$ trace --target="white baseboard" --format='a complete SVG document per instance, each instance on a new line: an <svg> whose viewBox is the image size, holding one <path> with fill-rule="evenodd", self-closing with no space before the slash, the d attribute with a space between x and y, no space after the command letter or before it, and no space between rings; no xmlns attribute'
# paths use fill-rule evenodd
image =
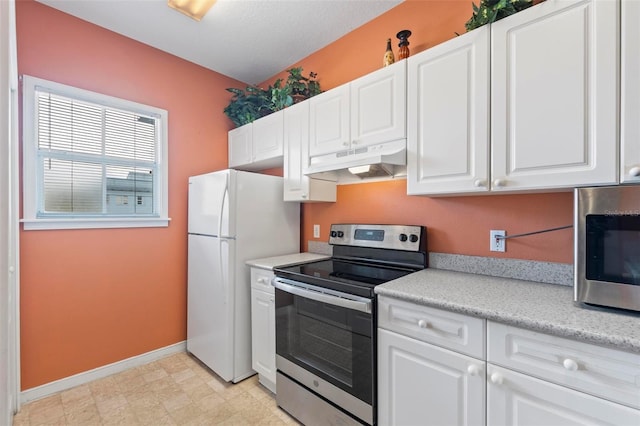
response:
<svg viewBox="0 0 640 426"><path fill-rule="evenodd" d="M143 365L173 354L186 351L186 340L178 343L107 365L48 383L37 387L25 390L20 393L20 404L24 404L74 387L124 371L131 368Z"/></svg>

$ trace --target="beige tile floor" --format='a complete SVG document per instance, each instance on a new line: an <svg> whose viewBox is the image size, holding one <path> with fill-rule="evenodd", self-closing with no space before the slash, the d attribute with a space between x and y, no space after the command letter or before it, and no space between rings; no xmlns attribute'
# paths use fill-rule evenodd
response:
<svg viewBox="0 0 640 426"><path fill-rule="evenodd" d="M277 407L273 394L258 383L257 375L236 384L226 383L194 358L186 353L179 353L142 366L82 385L24 405L14 418L14 426L59 425L155 425L298 425L296 421Z"/></svg>

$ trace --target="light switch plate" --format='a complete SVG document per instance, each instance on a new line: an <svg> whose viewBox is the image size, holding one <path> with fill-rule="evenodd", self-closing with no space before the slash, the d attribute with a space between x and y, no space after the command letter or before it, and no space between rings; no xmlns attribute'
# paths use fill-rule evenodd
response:
<svg viewBox="0 0 640 426"><path fill-rule="evenodd" d="M313 237L316 238L320 238L320 225L318 224L314 224L313 227Z"/></svg>

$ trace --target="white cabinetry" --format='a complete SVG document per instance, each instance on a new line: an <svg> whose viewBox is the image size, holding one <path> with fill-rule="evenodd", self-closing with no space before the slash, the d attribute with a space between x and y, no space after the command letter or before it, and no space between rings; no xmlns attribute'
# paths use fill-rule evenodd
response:
<svg viewBox="0 0 640 426"><path fill-rule="evenodd" d="M531 331L490 321L481 319L380 296L378 300L378 417L380 425L412 425L428 423L453 425L486 424L493 426L522 424L541 425L580 424L640 425L640 355Z"/></svg>
<svg viewBox="0 0 640 426"><path fill-rule="evenodd" d="M386 67L309 99L310 107L310 140L309 155L313 157L401 139L406 138L406 61L400 61L392 66Z"/></svg>
<svg viewBox="0 0 640 426"><path fill-rule="evenodd" d="M496 323L488 322L488 349L487 358L488 396L487 423L493 425L527 424L596 424L629 425L640 424L640 355L634 354L557 337Z"/></svg>
<svg viewBox="0 0 640 426"><path fill-rule="evenodd" d="M275 361L275 312L274 289L271 285L271 281L274 276L273 271L252 267L251 272L251 320L252 342L252 367L259 375L259 382L275 393L276 368Z"/></svg>
<svg viewBox="0 0 640 426"><path fill-rule="evenodd" d="M492 148L491 189L499 191L517 189L563 188L589 184L617 183L617 151L618 71L619 1L582 0L578 1L553 0L544 2L492 24L491 115Z"/></svg>
<svg viewBox="0 0 640 426"><path fill-rule="evenodd" d="M618 179L618 138L617 125L619 68L619 1L579 0L548 0L542 3L409 58L408 69L408 193L429 195L491 191L553 190L585 185L616 183ZM487 35L483 33L490 30L490 54L486 50ZM488 72L486 66L489 56L491 60ZM490 86L490 98L485 92ZM490 144L485 142L490 133Z"/></svg>
<svg viewBox="0 0 640 426"><path fill-rule="evenodd" d="M336 182L312 178L304 175L303 171L308 164L309 156L309 101L303 101L284 110L284 201L317 201L336 202Z"/></svg>
<svg viewBox="0 0 640 426"><path fill-rule="evenodd" d="M395 300L379 296L378 363L378 419L380 425L414 425L427 423L437 425L485 425L485 374L484 349L484 320ZM473 354L479 358L461 354L457 351Z"/></svg>
<svg viewBox="0 0 640 426"><path fill-rule="evenodd" d="M488 371L489 382L487 386L488 401L487 414L487 424L492 426L531 425L609 425L613 426L632 425L637 425L640 420L640 413L636 410L541 380L489 364Z"/></svg>
<svg viewBox="0 0 640 426"><path fill-rule="evenodd" d="M248 124L232 130L228 132L229 155L229 167L247 170L257 170L275 167L282 166L283 156L283 111L278 111Z"/></svg>
<svg viewBox="0 0 640 426"><path fill-rule="evenodd" d="M489 26L484 26L408 58L407 165L407 194L428 194L487 191L489 178L489 51L490 47Z"/></svg>
<svg viewBox="0 0 640 426"><path fill-rule="evenodd" d="M640 35L640 1L634 0L622 0L621 43L622 58L621 89L621 174L620 179L621 183L640 182L640 77Z"/></svg>

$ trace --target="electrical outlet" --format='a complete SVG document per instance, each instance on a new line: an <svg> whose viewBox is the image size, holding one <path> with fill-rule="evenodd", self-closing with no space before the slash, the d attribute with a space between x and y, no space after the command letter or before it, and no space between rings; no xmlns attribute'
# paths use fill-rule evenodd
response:
<svg viewBox="0 0 640 426"><path fill-rule="evenodd" d="M313 237L316 238L320 238L320 225L318 224L314 224L313 227Z"/></svg>
<svg viewBox="0 0 640 426"><path fill-rule="evenodd" d="M501 252L506 252L506 239L497 237L505 237L507 233L503 230L490 230L490 251Z"/></svg>

